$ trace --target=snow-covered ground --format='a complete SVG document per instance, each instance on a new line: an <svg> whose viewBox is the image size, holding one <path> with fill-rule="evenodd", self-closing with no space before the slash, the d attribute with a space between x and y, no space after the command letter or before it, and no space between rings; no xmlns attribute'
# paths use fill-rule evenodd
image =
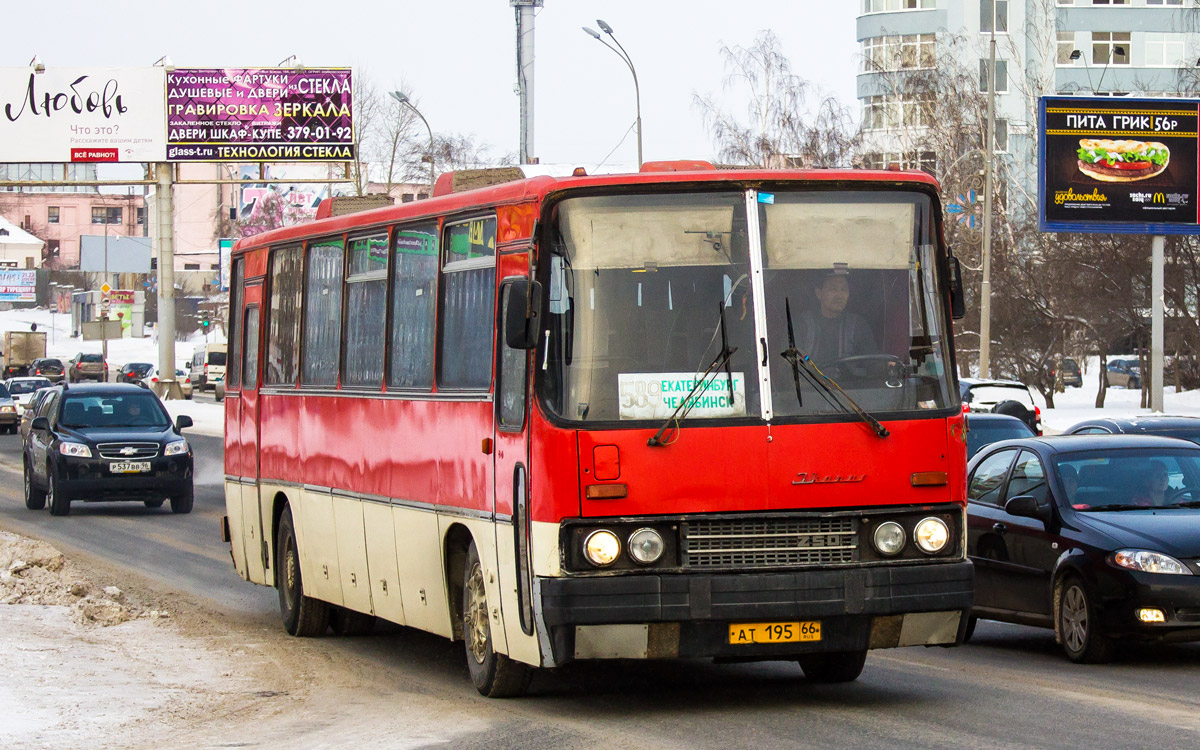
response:
<svg viewBox="0 0 1200 750"><path fill-rule="evenodd" d="M30 330L32 323L47 334L47 356L60 359L65 363L79 353L102 353L101 341L86 341L81 337L71 337L71 315L53 314L45 309L0 311L0 331ZM143 338L126 338L108 341L108 362L110 374L114 374L128 362L158 363L158 343L156 338L149 335ZM164 402L173 417L184 413L192 417L195 424L192 430L198 433L217 435L223 434L223 405L218 403L182 400ZM177 367L186 371L195 349L205 343L203 334L194 334L189 340L176 342L175 349ZM218 330L208 336L209 343L220 343L225 341L224 335Z"/></svg>

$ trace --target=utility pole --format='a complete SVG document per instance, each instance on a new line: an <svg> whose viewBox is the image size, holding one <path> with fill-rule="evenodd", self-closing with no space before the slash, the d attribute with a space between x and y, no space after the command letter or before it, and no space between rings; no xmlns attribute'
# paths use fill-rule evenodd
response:
<svg viewBox="0 0 1200 750"><path fill-rule="evenodd" d="M155 164L156 192L158 263L158 318L159 340L159 382L156 386L156 392L165 399L182 398L181 390L175 379L175 313L173 235L173 164L163 162Z"/></svg>
<svg viewBox="0 0 1200 750"><path fill-rule="evenodd" d="M988 69L988 99L986 133L985 174L985 186L982 249L982 273L980 299L980 378L990 378L990 293L993 186L993 171L992 164L994 157L995 119L994 114L996 90L996 44L995 35L996 15L993 3L990 22L990 49Z"/></svg>
<svg viewBox="0 0 1200 750"><path fill-rule="evenodd" d="M1163 377L1164 359L1164 261L1165 235L1153 235L1152 240L1152 330L1150 358L1150 411L1160 413L1164 411Z"/></svg>
<svg viewBox="0 0 1200 750"><path fill-rule="evenodd" d="M535 11L543 6L543 0L510 0L510 5L515 9L517 45L516 53L517 65L517 91L520 101L520 151L519 158L521 164L534 164L539 162L534 155L534 27Z"/></svg>

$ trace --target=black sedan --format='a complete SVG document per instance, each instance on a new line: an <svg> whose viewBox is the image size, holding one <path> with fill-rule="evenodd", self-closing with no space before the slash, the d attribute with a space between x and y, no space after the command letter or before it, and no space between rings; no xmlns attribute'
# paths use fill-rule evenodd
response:
<svg viewBox="0 0 1200 750"><path fill-rule="evenodd" d="M154 367L152 363L138 362L126 363L120 370L119 370L114 379L117 383L124 383L141 384L141 382Z"/></svg>
<svg viewBox="0 0 1200 750"><path fill-rule="evenodd" d="M1122 418L1104 418L1088 420L1074 425L1065 431L1065 434L1145 434L1179 438L1188 440L1200 444L1200 417L1151 415Z"/></svg>
<svg viewBox="0 0 1200 750"><path fill-rule="evenodd" d="M1002 414L968 413L966 417L967 425L967 440L968 460L989 444L1004 440L1035 436L1035 432L1023 420Z"/></svg>
<svg viewBox="0 0 1200 750"><path fill-rule="evenodd" d="M85 501L135 500L153 508L162 506L168 498L174 513L189 513L193 506L193 453L187 441L181 436L181 430L192 425L191 418L182 414L173 425L160 400L151 391L129 384L97 384L54 387L41 401L23 445L24 483L26 507L37 510L49 505L51 515L68 515L72 500Z"/></svg>
<svg viewBox="0 0 1200 750"><path fill-rule="evenodd" d="M1111 658L1117 638L1169 642L1200 640L1200 445L1171 438L1119 435L1111 436L1062 436L1004 441L987 446L971 462L968 469L968 553L976 567L974 617L1052 628L1070 660L1097 663Z"/></svg>

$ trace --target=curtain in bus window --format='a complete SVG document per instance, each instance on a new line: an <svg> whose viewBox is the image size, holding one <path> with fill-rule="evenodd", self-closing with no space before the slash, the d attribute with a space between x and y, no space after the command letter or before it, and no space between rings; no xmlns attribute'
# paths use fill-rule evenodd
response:
<svg viewBox="0 0 1200 750"><path fill-rule="evenodd" d="M340 340L342 303L343 249L340 239L310 246L305 287L305 318L302 375L302 383L312 385L336 385L339 368Z"/></svg>
<svg viewBox="0 0 1200 750"><path fill-rule="evenodd" d="M381 387L383 379L384 355L384 337L386 317L387 234L350 240L347 284L346 339L344 369L342 382L344 386Z"/></svg>
<svg viewBox="0 0 1200 750"><path fill-rule="evenodd" d="M264 385L295 384L299 368L299 343L302 284L302 256L300 246L274 249L270 258L270 296L267 357L264 374Z"/></svg>
<svg viewBox="0 0 1200 750"><path fill-rule="evenodd" d="M436 285L439 263L438 232L436 222L425 225L397 229L394 234L391 342L388 386L396 388L430 388L433 381L433 350L435 323Z"/></svg>
<svg viewBox="0 0 1200 750"><path fill-rule="evenodd" d="M494 218L479 218L449 226L446 230L445 261L443 268L442 321L439 345L439 385L448 388L487 388L490 382L495 304L495 268L494 263L496 222Z"/></svg>
<svg viewBox="0 0 1200 750"><path fill-rule="evenodd" d="M240 257L232 261L232 268L230 289L229 340L232 348L230 353L229 366L226 375L226 385L230 388L237 388L240 382L241 346L241 340L240 335L241 327L239 323L242 315L241 304L244 294L243 285L243 261Z"/></svg>

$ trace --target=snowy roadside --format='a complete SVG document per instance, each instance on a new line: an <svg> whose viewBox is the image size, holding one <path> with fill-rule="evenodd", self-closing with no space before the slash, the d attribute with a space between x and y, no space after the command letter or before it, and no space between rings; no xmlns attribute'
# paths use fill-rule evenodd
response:
<svg viewBox="0 0 1200 750"><path fill-rule="evenodd" d="M232 657L185 636L168 611L140 606L117 586L100 586L49 544L0 531L0 672L6 676L0 683L0 746L28 748L84 748L128 747L138 745L151 727L162 728L202 716L231 695L247 692L250 676Z"/></svg>

